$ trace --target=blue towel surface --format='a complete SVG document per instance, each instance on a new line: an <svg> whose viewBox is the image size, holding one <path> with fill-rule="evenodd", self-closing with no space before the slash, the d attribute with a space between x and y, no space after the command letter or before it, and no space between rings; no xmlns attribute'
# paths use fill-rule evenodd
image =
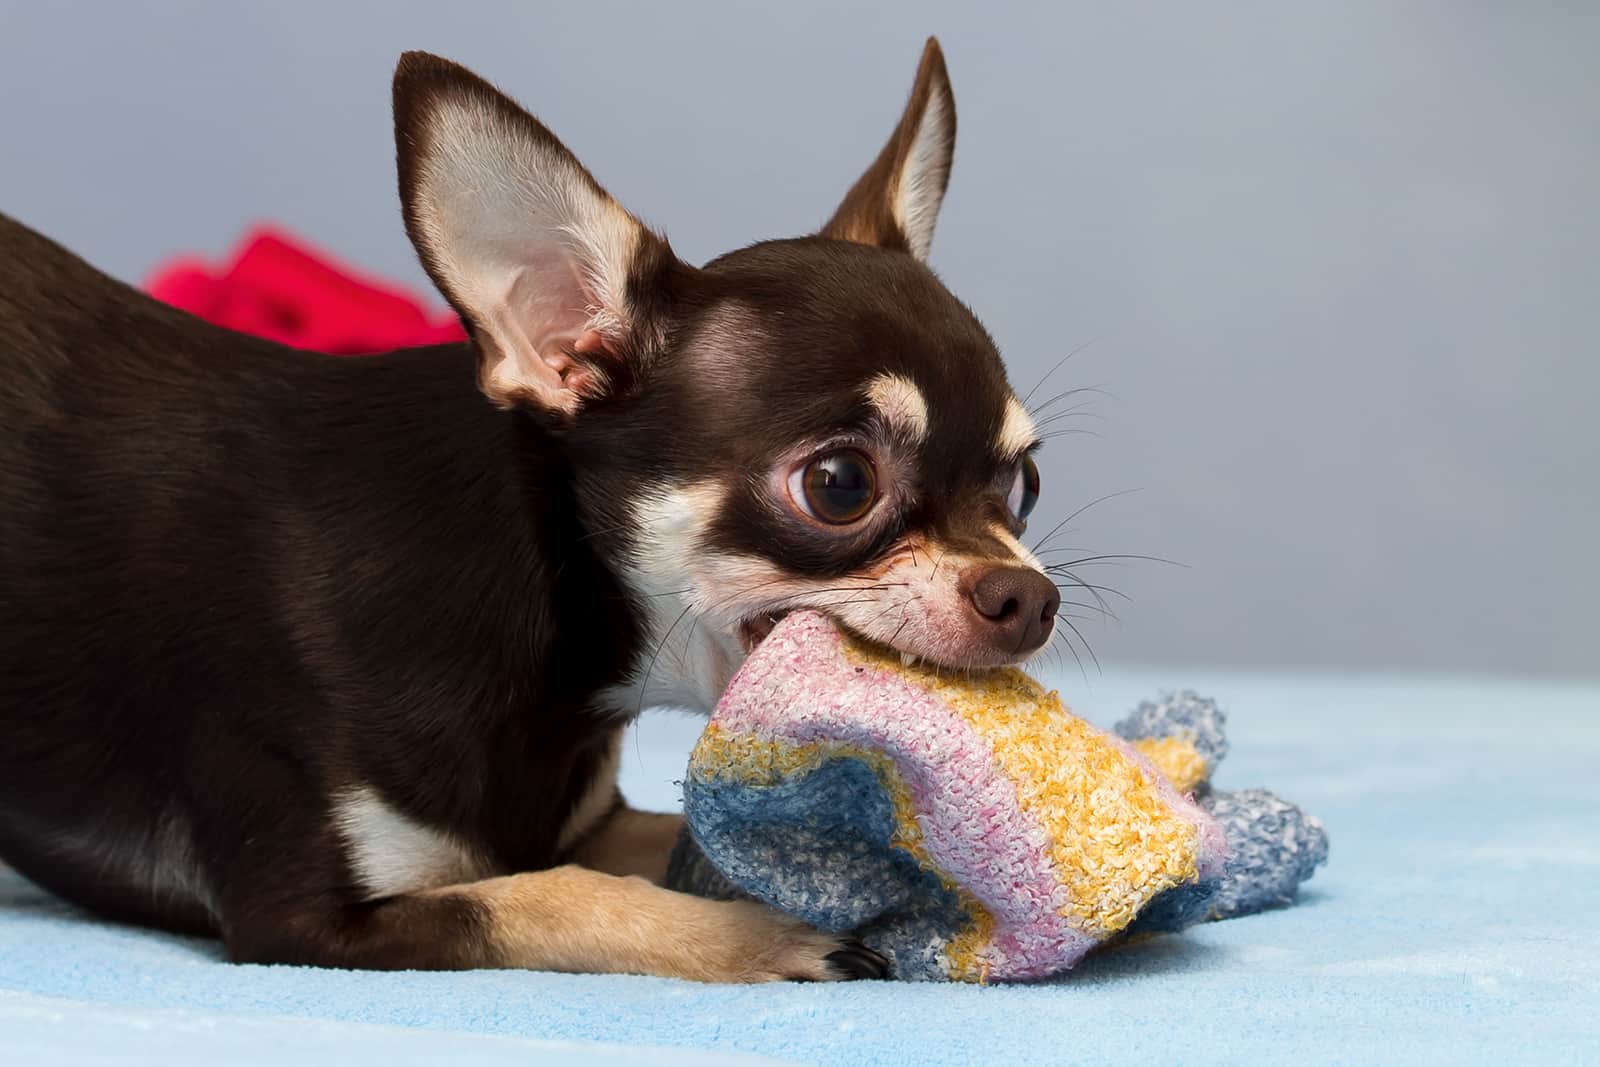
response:
<svg viewBox="0 0 1600 1067"><path fill-rule="evenodd" d="M653 978L510 972L364 973L224 964L216 944L99 923L0 869L0 1064L229 1063L531 1064L980 1063L1600 1063L1600 937L1593 900L1600 861L1594 769L1600 765L1600 688L1527 683L1248 676L1178 672L1055 679L1076 711L1104 725L1159 689L1191 686L1216 697L1229 710L1232 751L1217 777L1220 788L1265 785L1325 820L1332 856L1292 909L1210 925L1109 951L1050 984L1006 987L896 983L714 987ZM639 806L673 807L698 719L655 713L625 743L624 791Z"/></svg>

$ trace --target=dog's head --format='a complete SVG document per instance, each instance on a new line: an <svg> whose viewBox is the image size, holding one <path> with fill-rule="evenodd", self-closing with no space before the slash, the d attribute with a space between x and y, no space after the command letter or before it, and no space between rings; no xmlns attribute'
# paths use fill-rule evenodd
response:
<svg viewBox="0 0 1600 1067"><path fill-rule="evenodd" d="M701 704L714 699L739 659L783 613L803 605L823 609L848 628L904 653L954 667L992 666L1026 659L1049 641L1059 600L1056 587L1020 539L1039 490L1036 430L982 325L925 264L949 172L955 132L954 102L938 43L928 41L907 108L885 146L817 235L755 244L693 269L616 202L541 124L481 79L446 61L415 52L402 59L394 82L401 190L408 230L435 282L465 319L481 352L481 383L491 400L548 422L572 462L584 523L650 619L649 654L633 680L636 699Z"/></svg>

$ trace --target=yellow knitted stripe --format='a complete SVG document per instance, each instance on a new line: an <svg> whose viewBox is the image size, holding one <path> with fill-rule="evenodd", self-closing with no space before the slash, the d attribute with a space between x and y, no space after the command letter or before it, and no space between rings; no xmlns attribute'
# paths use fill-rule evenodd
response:
<svg viewBox="0 0 1600 1067"><path fill-rule="evenodd" d="M1133 748L1149 759L1180 793L1190 793L1209 778L1210 768L1206 759L1198 751L1191 736L1175 735L1161 738L1144 738L1130 742Z"/></svg>
<svg viewBox="0 0 1600 1067"><path fill-rule="evenodd" d="M825 756L819 744L793 745L767 741L747 733L728 733L716 721L707 725L691 755L691 766L706 776L756 787L771 787L799 772L808 772L819 768Z"/></svg>
<svg viewBox="0 0 1600 1067"><path fill-rule="evenodd" d="M1071 897L1061 914L1084 932L1101 939L1126 927L1142 907L1159 892L1197 878L1198 829L1169 809L1157 792L1157 782L1095 728L1067 712L1055 692L1047 692L1017 669L1004 669L966 675L923 666L903 666L898 657L847 639L844 652L854 662L896 674L951 707L989 745L1002 773L1012 782L1025 820L1044 829L1050 843L1050 854Z"/></svg>
<svg viewBox="0 0 1600 1067"><path fill-rule="evenodd" d="M860 759L875 773L891 804L895 826L889 845L906 851L922 867L935 875L945 889L955 896L970 921L948 943L945 950L951 979L978 982L987 971L980 956L992 937L994 918L977 898L943 874L927 852L911 795L893 762L882 753L843 743L812 743L797 745L765 740L750 734L728 732L713 722L704 731L691 756L691 764L702 775L754 787L772 787L793 774L814 772L827 760L849 758Z"/></svg>
<svg viewBox="0 0 1600 1067"><path fill-rule="evenodd" d="M989 967L984 956L991 943L995 924L992 914L967 892L951 884L941 875L941 879L956 895L965 907L970 920L945 946L946 965L951 980L971 982L987 982Z"/></svg>

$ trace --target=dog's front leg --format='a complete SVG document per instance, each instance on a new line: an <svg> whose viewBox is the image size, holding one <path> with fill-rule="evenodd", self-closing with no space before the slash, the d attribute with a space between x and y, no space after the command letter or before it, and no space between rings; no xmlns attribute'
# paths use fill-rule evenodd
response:
<svg viewBox="0 0 1600 1067"><path fill-rule="evenodd" d="M522 968L574 972L647 974L710 982L759 982L777 980L833 980L884 975L883 959L755 902L713 901L665 890L640 877L619 877L569 864L548 870L486 879L321 911L313 898L289 913L245 901L232 910L224 932L230 956L240 962L284 962L349 968L408 969Z"/></svg>
<svg viewBox="0 0 1600 1067"><path fill-rule="evenodd" d="M639 811L628 807L619 797L617 807L597 826L584 837L570 853L570 861L593 870L619 876L640 876L658 885L664 881L670 855L677 841L684 822L682 815Z"/></svg>

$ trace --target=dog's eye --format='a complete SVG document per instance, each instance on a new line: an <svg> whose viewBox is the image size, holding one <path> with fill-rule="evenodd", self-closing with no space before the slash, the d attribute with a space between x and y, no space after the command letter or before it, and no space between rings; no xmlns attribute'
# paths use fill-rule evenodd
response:
<svg viewBox="0 0 1600 1067"><path fill-rule="evenodd" d="M1015 479L1007 498L1008 508L1019 521L1025 521L1037 503L1040 490L1040 475L1036 464L1030 455L1025 455L1019 465Z"/></svg>
<svg viewBox="0 0 1600 1067"><path fill-rule="evenodd" d="M876 475L871 461L859 451L845 449L817 456L795 471L790 477L790 492L797 505L817 521L830 525L849 525L859 521L870 511L877 498Z"/></svg>

